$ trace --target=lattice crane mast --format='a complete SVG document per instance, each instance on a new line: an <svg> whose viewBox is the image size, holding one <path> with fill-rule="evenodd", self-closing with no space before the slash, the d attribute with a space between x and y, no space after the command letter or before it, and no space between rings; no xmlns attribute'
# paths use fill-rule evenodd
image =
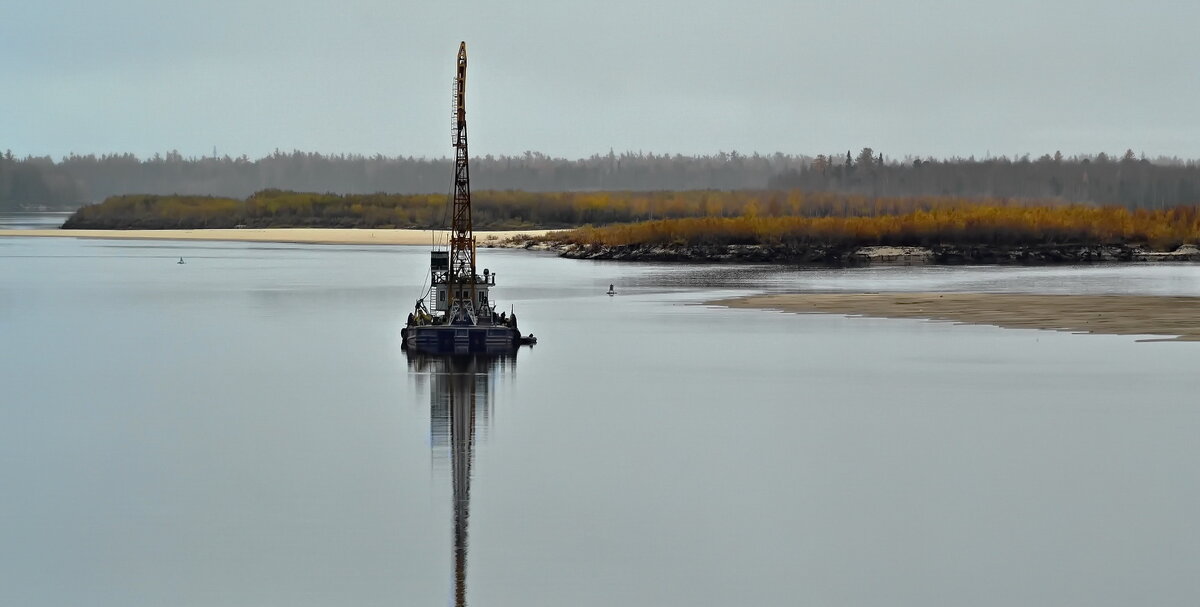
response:
<svg viewBox="0 0 1200 607"><path fill-rule="evenodd" d="M469 178L465 96L467 61L465 41L460 44L457 60L457 68L452 91L452 142L455 149L455 170L451 233L449 243L449 269L448 284L451 310L457 305L471 309L473 316L476 311L473 302L478 301L476 295L476 244L473 232Z"/></svg>

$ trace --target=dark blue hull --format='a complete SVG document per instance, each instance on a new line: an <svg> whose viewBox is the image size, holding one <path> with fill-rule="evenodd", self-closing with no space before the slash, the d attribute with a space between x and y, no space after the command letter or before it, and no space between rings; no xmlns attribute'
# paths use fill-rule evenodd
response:
<svg viewBox="0 0 1200 607"><path fill-rule="evenodd" d="M514 351L521 343L522 339L518 331L510 327L496 326L466 326L426 325L406 327L402 332L403 345L406 349L437 354L501 353Z"/></svg>

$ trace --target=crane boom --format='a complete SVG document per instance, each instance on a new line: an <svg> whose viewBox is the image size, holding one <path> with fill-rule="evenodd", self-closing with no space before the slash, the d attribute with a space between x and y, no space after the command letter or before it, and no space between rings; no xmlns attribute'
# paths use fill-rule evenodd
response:
<svg viewBox="0 0 1200 607"><path fill-rule="evenodd" d="M449 258L450 265L449 280L451 308L458 301L464 306L473 307L472 302L476 301L475 293L476 273L476 246L472 225L465 104L465 90L467 61L465 41L460 44L457 60L457 67L452 96L453 112L453 144L456 151L454 189Z"/></svg>

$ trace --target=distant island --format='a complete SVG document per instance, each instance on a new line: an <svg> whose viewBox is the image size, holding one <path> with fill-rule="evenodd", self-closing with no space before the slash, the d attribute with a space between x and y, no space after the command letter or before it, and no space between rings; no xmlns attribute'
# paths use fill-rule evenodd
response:
<svg viewBox="0 0 1200 607"><path fill-rule="evenodd" d="M1200 206L1155 210L1064 203L1050 200L972 199L949 197L879 197L786 190L697 191L677 192L560 192L484 191L475 193L474 224L480 230L560 230L508 244L550 250L572 258L647 261L717 261L841 264L889 262L922 263L1029 263L1178 260L1200 261ZM441 229L447 224L445 196L388 194L346 195L264 190L244 199L170 195L123 195L78 209L64 224L64 229L135 230L261 228Z"/></svg>

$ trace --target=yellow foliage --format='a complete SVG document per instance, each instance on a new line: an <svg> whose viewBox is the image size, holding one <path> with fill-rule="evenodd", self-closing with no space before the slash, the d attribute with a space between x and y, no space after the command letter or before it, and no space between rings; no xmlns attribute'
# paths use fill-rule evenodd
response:
<svg viewBox="0 0 1200 607"><path fill-rule="evenodd" d="M593 244L725 244L834 245L1035 244L1066 243L1079 244L1144 243L1160 248L1198 240L1200 217L1196 206L1155 211L1007 199L976 200L950 197L875 198L866 196L798 191L568 192L527 192L506 190L474 192L472 210L475 229L514 229L587 225L556 236L565 241ZM349 195L263 190L242 201L217 197L132 195L111 197L102 204L82 207L71 220L78 227L232 227L237 224L258 227L446 227L449 218L446 194L373 194Z"/></svg>
<svg viewBox="0 0 1200 607"><path fill-rule="evenodd" d="M918 210L906 213L863 216L785 217L759 217L749 212L739 217L709 217L659 220L553 232L546 239L573 244L616 246L680 244L702 245L763 244L837 246L894 245L928 246L941 245L1014 245L1067 244L1085 245L1146 244L1159 249L1171 249L1183 243L1200 241L1200 207L1182 207L1158 211L1130 211L1122 207L1062 206L998 206L966 204Z"/></svg>

